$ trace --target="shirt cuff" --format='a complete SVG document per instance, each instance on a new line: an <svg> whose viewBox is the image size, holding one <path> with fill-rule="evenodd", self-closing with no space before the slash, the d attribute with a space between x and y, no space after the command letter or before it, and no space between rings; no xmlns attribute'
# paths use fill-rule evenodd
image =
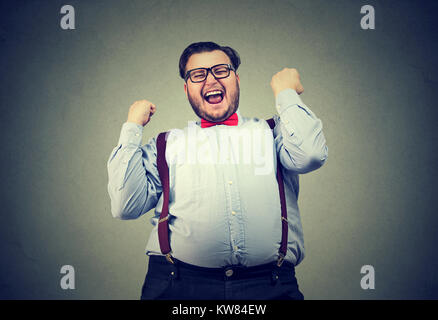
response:
<svg viewBox="0 0 438 320"><path fill-rule="evenodd" d="M119 140L119 145L121 145L128 146L126 145L140 146L142 139L143 128L141 125L131 122L125 122L122 127L122 128Z"/></svg>

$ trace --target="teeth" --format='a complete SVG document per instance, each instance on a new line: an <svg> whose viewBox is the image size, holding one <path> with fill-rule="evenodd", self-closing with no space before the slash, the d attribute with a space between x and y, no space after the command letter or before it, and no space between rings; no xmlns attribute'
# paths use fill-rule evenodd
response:
<svg viewBox="0 0 438 320"><path fill-rule="evenodd" d="M207 97L211 95L222 94L222 92L220 91L209 91L211 92L207 92L205 95L205 97Z"/></svg>

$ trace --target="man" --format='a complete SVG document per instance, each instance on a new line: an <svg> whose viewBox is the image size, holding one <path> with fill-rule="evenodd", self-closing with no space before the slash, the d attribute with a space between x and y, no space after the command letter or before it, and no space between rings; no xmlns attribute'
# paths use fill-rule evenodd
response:
<svg viewBox="0 0 438 320"><path fill-rule="evenodd" d="M299 97L303 90L297 70L285 68L273 76L271 83L279 116L274 116L275 127L272 132L265 120L243 117L238 110L240 80L237 71L241 59L234 49L211 42L200 42L189 45L180 56L180 75L184 80L184 91L195 113L200 119L182 130L171 130L166 139L165 162L168 166L168 210L163 200L164 186L157 165L158 139L152 139L144 146L140 146L143 129L157 110L154 104L146 100L137 101L130 107L127 120L123 125L119 143L110 156L108 163L109 182L108 188L113 216L122 219L135 219L155 207L155 214L151 221L154 227L150 235L146 250L149 260L148 272L142 290L142 299L303 299L296 280L294 267L304 259L303 234L297 202L298 192L298 175L319 168L327 159L327 150L321 122ZM166 235L163 239L159 225L165 225ZM277 166L282 173L283 181L277 180ZM163 242L172 248L163 251ZM287 211L281 206L281 201L286 201ZM280 185L285 187L281 197Z"/></svg>

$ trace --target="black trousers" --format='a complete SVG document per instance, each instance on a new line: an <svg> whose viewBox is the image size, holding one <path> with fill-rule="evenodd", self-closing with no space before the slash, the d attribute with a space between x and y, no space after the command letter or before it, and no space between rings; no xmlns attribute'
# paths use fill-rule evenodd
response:
<svg viewBox="0 0 438 320"><path fill-rule="evenodd" d="M285 260L280 268L274 263L251 267L245 267L237 265L220 268L206 268L194 266L175 259L174 265L161 256L150 256L148 270L142 290L141 299L151 300L301 300L305 298L299 290L294 266Z"/></svg>

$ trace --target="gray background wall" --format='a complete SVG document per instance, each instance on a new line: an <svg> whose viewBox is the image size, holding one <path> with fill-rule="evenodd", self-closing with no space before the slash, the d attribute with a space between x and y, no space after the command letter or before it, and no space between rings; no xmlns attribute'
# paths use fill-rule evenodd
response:
<svg viewBox="0 0 438 320"><path fill-rule="evenodd" d="M436 93L438 68L435 14L438 9L437 2L390 1L105 1L2 1L0 25L1 183L0 248L1 252L0 297L10 299L138 299L146 269L145 245L150 231L149 214L133 222L112 219L107 191L107 161L132 102L144 98L156 103L158 111L144 132L144 142L161 131L184 126L195 117L184 94L182 81L176 73L180 53L190 42L210 40L235 47L242 57L240 110L242 114L267 118L275 113L274 100L269 83L272 75L284 67L295 67L300 71L305 92L301 97L323 122L329 150L329 161L319 170L301 177L300 205L304 229L307 257L297 268L298 283L307 299L438 299L437 219L435 186L437 175ZM365 4L373 5L376 11L376 30L363 31L360 27L360 7ZM72 4L76 11L76 29L67 31L60 29L60 7L65 4ZM76 273L76 290L62 290L60 268L68 264L74 266ZM375 290L362 290L360 268L367 264L373 265L376 273Z"/></svg>

